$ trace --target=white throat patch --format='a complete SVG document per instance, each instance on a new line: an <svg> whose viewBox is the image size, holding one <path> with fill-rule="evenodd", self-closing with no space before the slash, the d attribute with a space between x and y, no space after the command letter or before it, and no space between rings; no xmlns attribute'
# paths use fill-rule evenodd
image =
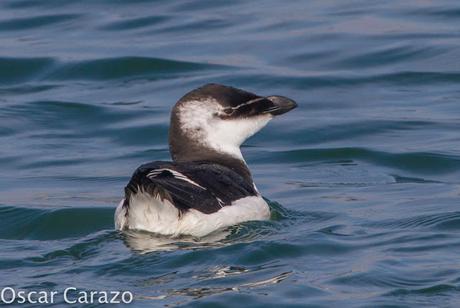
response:
<svg viewBox="0 0 460 308"><path fill-rule="evenodd" d="M219 118L217 114L222 113L223 107L218 103L212 100L204 101L191 101L179 108L179 119L181 129L194 141L201 144L205 147L209 147L219 152L229 154L239 159L244 160L240 150L240 146L243 142L261 129L272 119L272 115L268 114L261 115L248 118L226 119Z"/></svg>

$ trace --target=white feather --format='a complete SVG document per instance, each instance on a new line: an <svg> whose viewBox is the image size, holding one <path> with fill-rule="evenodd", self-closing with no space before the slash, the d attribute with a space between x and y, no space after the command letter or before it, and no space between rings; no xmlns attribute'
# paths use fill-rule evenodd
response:
<svg viewBox="0 0 460 308"><path fill-rule="evenodd" d="M148 194L137 194L130 197L129 204L129 214L126 218L126 208L122 207L123 202L121 202L116 211L115 218L115 225L118 230L142 230L159 234L171 236L184 235L189 235L197 237L202 237L216 230L240 223L245 221L260 220L267 220L270 216L270 211L268 205L262 197L256 196L247 197L234 201L231 206L226 206L214 213L210 214L205 214L197 210L192 209L179 216L179 211L166 199L162 201L159 197L153 197Z"/></svg>
<svg viewBox="0 0 460 308"><path fill-rule="evenodd" d="M182 130L188 134L190 138L201 144L205 147L209 147L221 153L226 153L244 161L240 148L242 143L261 129L274 117L270 114L259 115L248 118L230 119L220 119L216 114L222 113L223 107L215 101L208 100L206 101L195 101L189 102L185 105L180 107L179 112L179 119Z"/></svg>
<svg viewBox="0 0 460 308"><path fill-rule="evenodd" d="M206 190L206 188L200 185L183 174L177 171L170 169L166 168L162 168L160 169L156 169L147 174L147 177L152 178L157 176L164 171L168 171L169 172L176 178L187 182L200 188L204 190Z"/></svg>

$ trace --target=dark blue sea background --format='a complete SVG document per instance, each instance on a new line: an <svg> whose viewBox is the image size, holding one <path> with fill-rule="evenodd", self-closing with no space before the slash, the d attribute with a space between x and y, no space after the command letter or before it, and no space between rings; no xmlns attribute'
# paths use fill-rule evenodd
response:
<svg viewBox="0 0 460 308"><path fill-rule="evenodd" d="M170 306L231 307L456 307L460 306L460 1L232 1L2 0L0 10L0 286L24 290L62 291L69 286L84 290L128 290L134 293L134 307ZM244 144L243 151L260 191L269 201L273 212L271 221L243 223L201 239L186 238L170 239L144 233L120 234L114 230L113 214L132 172L141 164L153 160L170 160L167 141L170 108L185 92L209 82L223 83L263 95L282 95L297 100L299 108L275 120ZM57 296L56 305L64 304L62 296Z"/></svg>

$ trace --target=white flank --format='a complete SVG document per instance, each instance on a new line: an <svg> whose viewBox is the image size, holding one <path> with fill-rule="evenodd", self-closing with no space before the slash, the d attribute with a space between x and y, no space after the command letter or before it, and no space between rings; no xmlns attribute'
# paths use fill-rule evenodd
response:
<svg viewBox="0 0 460 308"><path fill-rule="evenodd" d="M129 215L126 217L126 209L122 208L122 201L116 210L115 219L115 224L117 229L141 230L169 236L188 235L198 237L202 237L216 230L240 223L245 221L262 220L267 220L270 216L270 211L268 205L262 197L256 196L247 197L234 201L231 206L226 206L214 213L210 214L205 214L193 209L187 211L180 217L179 212L169 201L141 193L132 196L129 201Z"/></svg>

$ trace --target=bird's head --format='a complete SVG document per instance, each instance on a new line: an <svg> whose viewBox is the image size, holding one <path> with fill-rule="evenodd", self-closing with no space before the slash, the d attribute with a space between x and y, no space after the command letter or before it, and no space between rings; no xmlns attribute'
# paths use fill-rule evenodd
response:
<svg viewBox="0 0 460 308"><path fill-rule="evenodd" d="M171 153L174 160L201 160L206 151L212 151L242 159L241 152L239 148L242 143L261 129L274 117L285 113L297 107L296 103L291 99L281 96L260 96L239 89L218 84L208 84L184 95L174 106L171 117L170 142Z"/></svg>

